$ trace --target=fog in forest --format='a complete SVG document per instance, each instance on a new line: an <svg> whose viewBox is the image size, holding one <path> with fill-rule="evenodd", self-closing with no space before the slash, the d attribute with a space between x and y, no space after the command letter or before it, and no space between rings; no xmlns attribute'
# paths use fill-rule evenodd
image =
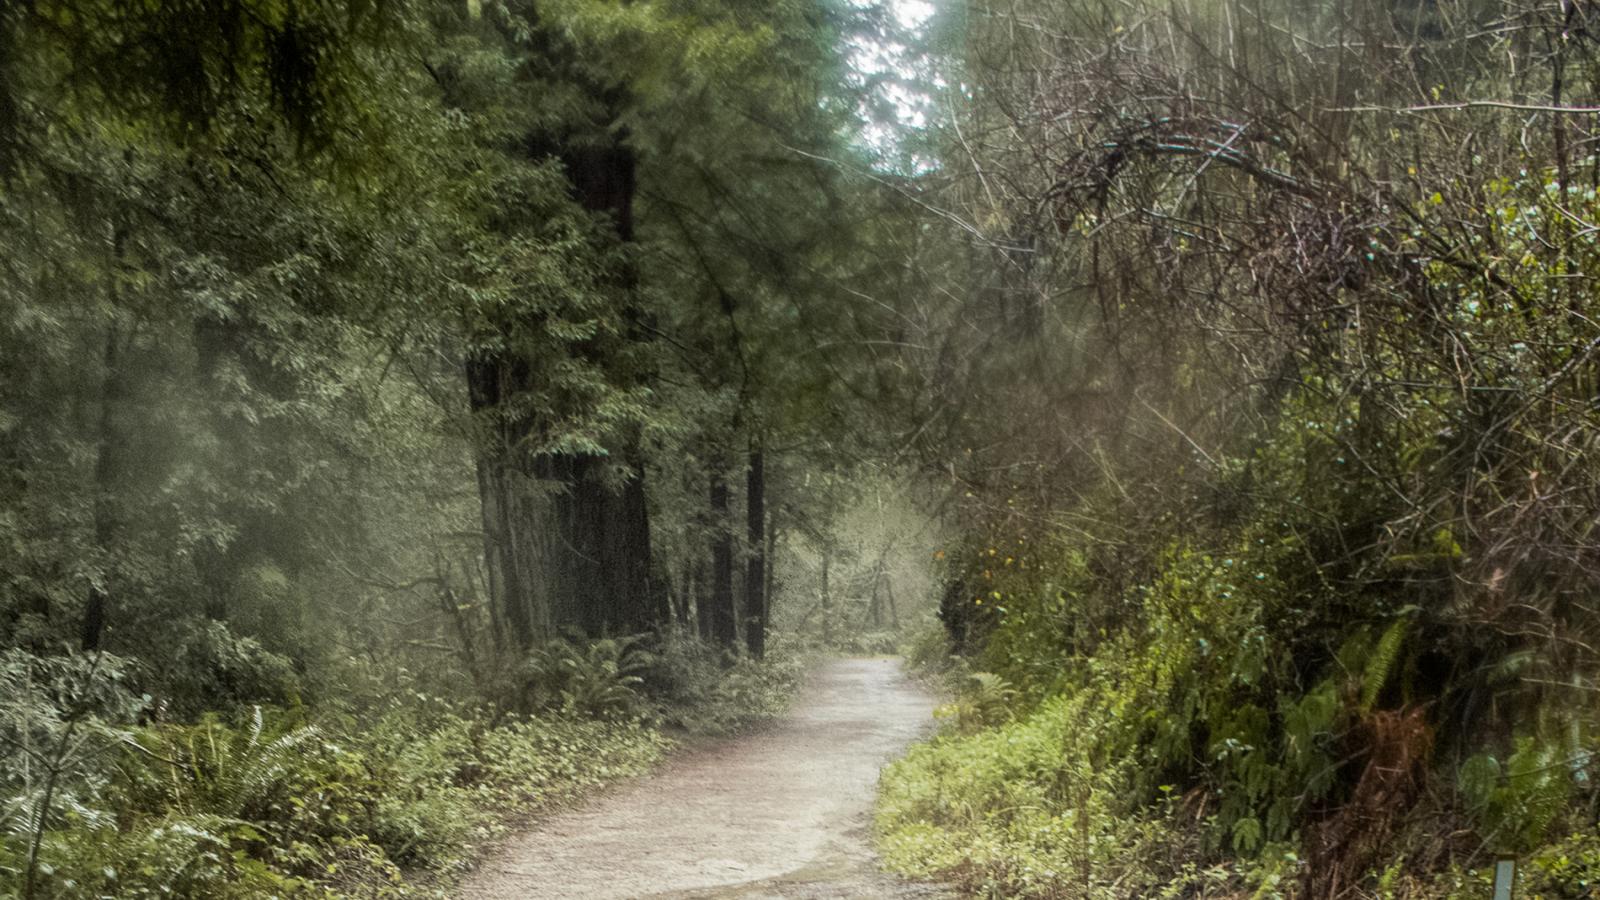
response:
<svg viewBox="0 0 1600 900"><path fill-rule="evenodd" d="M1526 0L549 0L35 0L0 6L0 897L237 898L607 897L1366 898L1587 897L1600 881L1595 693L1600 672L1600 288L1600 6Z"/></svg>

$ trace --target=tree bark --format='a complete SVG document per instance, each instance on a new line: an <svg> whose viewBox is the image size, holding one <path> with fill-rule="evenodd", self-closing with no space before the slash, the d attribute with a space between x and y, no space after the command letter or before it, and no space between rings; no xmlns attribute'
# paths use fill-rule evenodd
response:
<svg viewBox="0 0 1600 900"><path fill-rule="evenodd" d="M89 587L81 630L81 648L86 651L100 651L112 598L108 582L116 576L115 545L120 527L120 516L114 492L124 487L127 454L126 435L122 426L129 395L121 364L120 331L116 324L123 299L116 279L121 275L127 239L127 225L118 215L112 228L113 271L108 294L111 319L107 327L102 354L101 403L94 474L93 523L96 548L105 564L105 570Z"/></svg>
<svg viewBox="0 0 1600 900"><path fill-rule="evenodd" d="M707 592L708 576L706 560L702 554L697 554L694 566L696 591L693 599L695 612L696 631L701 640L708 642L712 640L710 601L710 596Z"/></svg>
<svg viewBox="0 0 1600 900"><path fill-rule="evenodd" d="M674 601L674 620L677 628L686 632L690 625L690 615L691 601L695 588L695 574L694 563L686 561L683 565L678 587Z"/></svg>
<svg viewBox="0 0 1600 900"><path fill-rule="evenodd" d="M898 615L897 604L893 588L891 575L885 573L883 579L883 585L888 606L891 627L898 630L900 626Z"/></svg>
<svg viewBox="0 0 1600 900"><path fill-rule="evenodd" d="M869 617L873 628L882 628L882 618L880 590L883 573L882 568L882 559L880 558L872 573L871 579L869 606Z"/></svg>
<svg viewBox="0 0 1600 900"><path fill-rule="evenodd" d="M765 485L764 452L757 444L749 450L746 484L746 507L748 554L743 600L746 646L751 656L758 659L764 657L766 638L767 616L767 599L765 595Z"/></svg>
<svg viewBox="0 0 1600 900"><path fill-rule="evenodd" d="M534 463L538 477L552 483L555 493L544 521L551 533L551 557L546 561L551 603L558 627L574 627L591 636L641 633L670 622L671 611L665 585L654 573L643 461L637 431L616 434L609 458L625 461L632 471L620 485L608 484L603 477L608 458L573 454L545 454ZM602 145L569 137L532 148L531 155L555 155L566 167L573 200L588 211L609 216L617 239L626 244L634 239L632 204L636 188L636 160L624 133L610 135ZM619 273L613 286L625 299L622 304L629 340L638 340L645 327L645 314L633 297L637 279L631 268ZM591 348L602 355L606 348Z"/></svg>
<svg viewBox="0 0 1600 900"><path fill-rule="evenodd" d="M117 567L113 561L120 523L115 493L122 485L126 452L119 419L127 412L122 408L128 399L120 364L119 332L114 324L107 329L102 357L103 367L100 413L94 474L93 526L96 548L106 563L106 570L89 587L81 629L81 648L89 653L101 649L112 597L108 581L114 577ZM119 258L121 238L117 238Z"/></svg>
<svg viewBox="0 0 1600 900"><path fill-rule="evenodd" d="M506 359L479 355L469 360L465 372L470 406L475 415L488 418L487 434L481 439L476 466L488 585L493 618L504 623L508 648L519 652L528 650L536 640L548 636L550 619L547 598L534 592L534 536L526 487L529 472L515 448L525 444L530 425L506 412L506 402L514 391L527 389L522 375L525 369Z"/></svg>
<svg viewBox="0 0 1600 900"><path fill-rule="evenodd" d="M777 567L777 557L776 553L777 543L778 511L775 507L767 518L763 557L764 563L763 595L765 608L770 619L771 606L775 593L775 571Z"/></svg>
<svg viewBox="0 0 1600 900"><path fill-rule="evenodd" d="M720 469L712 474L709 499L713 518L712 571L712 588L709 606L709 630L711 639L723 647L734 647L738 638L735 617L733 586L733 551L732 528L729 512L729 491L725 474Z"/></svg>
<svg viewBox="0 0 1600 900"><path fill-rule="evenodd" d="M534 374L536 362L508 351L482 355L468 363L467 381L474 411L496 417L493 438L479 459L479 483L491 592L516 645L521 649L566 627L591 636L644 632L669 621L671 612L663 582L654 577L646 492L637 432L614 434L608 457L571 453L531 453L539 433L557 423L537 421L506 412L520 396L542 389ZM618 241L633 240L632 203L635 187L635 159L623 136L612 135L599 145L575 135L530 137L526 150L531 159L559 158L566 168L572 200L586 210L609 217ZM634 340L644 315L633 298L636 276L624 269L610 286L617 291ZM605 478L605 466L617 458L628 464L632 472L619 484ZM603 363L611 347L580 345L573 351ZM531 491L529 484L538 483L547 490Z"/></svg>
<svg viewBox="0 0 1600 900"><path fill-rule="evenodd" d="M824 640L831 640L833 628L830 580L831 548L825 544L822 549L820 580L820 603L822 614Z"/></svg>

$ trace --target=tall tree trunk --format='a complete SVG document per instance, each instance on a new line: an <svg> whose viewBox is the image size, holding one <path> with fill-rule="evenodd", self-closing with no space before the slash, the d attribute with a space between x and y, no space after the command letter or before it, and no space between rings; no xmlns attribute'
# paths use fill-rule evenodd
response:
<svg viewBox="0 0 1600 900"><path fill-rule="evenodd" d="M892 576L885 572L883 580L883 585L888 606L891 627L898 631L900 625L896 600L893 588Z"/></svg>
<svg viewBox="0 0 1600 900"><path fill-rule="evenodd" d="M102 378L94 480L93 519L95 545L107 568L88 590L80 637L82 650L100 651L112 598L108 582L117 577L116 546L121 518L114 492L125 488L127 449L123 421L127 415L128 387L121 363L121 335L118 323L122 300L119 282L126 253L128 227L122 216L117 215L111 228L113 270L107 296L110 313L102 353Z"/></svg>
<svg viewBox="0 0 1600 900"><path fill-rule="evenodd" d="M109 614L112 595L108 582L115 578L117 569L114 559L120 523L115 492L123 488L126 450L121 420L126 414L127 390L120 364L119 330L113 323L107 330L103 349L101 399L94 478L93 522L95 545L102 559L106 561L106 570L89 587L81 629L81 646L84 651L100 651ZM120 233L116 240L118 258L122 239ZM113 316L118 300L113 293Z"/></svg>
<svg viewBox="0 0 1600 900"><path fill-rule="evenodd" d="M611 595L604 628L618 633L637 634L664 626L670 622L671 612L664 581L655 577L648 506L642 456L637 437L629 437L635 475L629 478L615 498L612 514L606 522L608 572Z"/></svg>
<svg viewBox="0 0 1600 900"><path fill-rule="evenodd" d="M710 486L710 503L713 519L714 536L712 546L712 588L709 605L709 630L711 639L723 647L733 647L737 641L733 588L733 552L732 525L729 514L729 492L726 477L720 468L712 474Z"/></svg>
<svg viewBox="0 0 1600 900"><path fill-rule="evenodd" d="M525 443L530 428L524 420L511 417L506 404L516 390L526 389L520 376L525 369L499 357L477 356L467 362L465 374L472 412L487 420L486 434L481 437L476 466L487 578L493 617L504 624L506 648L517 652L526 651L536 640L549 634L549 611L545 596L535 593L536 534L529 513L532 501L525 486L530 473L518 448Z"/></svg>
<svg viewBox="0 0 1600 900"><path fill-rule="evenodd" d="M775 574L777 563L776 551L777 547L778 509L774 508L767 519L763 556L764 562L763 596L764 605L769 617L774 596Z"/></svg>
<svg viewBox="0 0 1600 900"><path fill-rule="evenodd" d="M873 628L882 628L882 616L880 592L882 577L882 560L880 559L873 571L871 578L869 606L869 618Z"/></svg>
<svg viewBox="0 0 1600 900"><path fill-rule="evenodd" d="M686 632L690 624L691 599L695 589L695 568L693 562L685 562L683 566L676 595L674 599L674 620L678 630Z"/></svg>
<svg viewBox="0 0 1600 900"><path fill-rule="evenodd" d="M709 642L713 639L711 625L710 596L707 590L708 580L707 564L703 554L696 554L694 582L696 586L694 600L696 631L701 640Z"/></svg>
<svg viewBox="0 0 1600 900"><path fill-rule="evenodd" d="M746 486L746 507L748 554L743 598L746 645L752 657L759 659L764 657L767 621L767 599L765 595L765 479L763 451L757 443L749 450Z"/></svg>
<svg viewBox="0 0 1600 900"><path fill-rule="evenodd" d="M451 622L456 635L458 655L474 683L480 690L486 683L477 651L473 624L464 614L465 607L451 582L453 566L441 556L436 562L437 596L442 612ZM463 583L470 587L471 581L470 571L464 566L462 571Z"/></svg>
<svg viewBox="0 0 1600 900"><path fill-rule="evenodd" d="M536 474L555 490L542 523L550 530L550 557L544 561L556 625L577 628L590 635L646 632L669 622L671 614L665 583L654 575L643 460L637 430L616 435L608 457L568 454L545 454L535 462ZM625 243L633 241L632 203L636 187L636 160L624 133L609 135L604 144L565 138L533 149L532 154L556 155L566 166L573 199L586 210L610 216L617 239ZM641 340L646 316L633 297L637 279L631 269L619 273L613 288L626 298L622 304L630 340ZM607 462L620 458L632 471L620 486L608 485L602 477Z"/></svg>
<svg viewBox="0 0 1600 900"><path fill-rule="evenodd" d="M619 489L601 482L601 458L562 454L541 456L535 466L539 478L549 484L556 494L544 501L547 510L543 522L552 539L550 557L544 561L551 608L558 626L575 628L589 635L641 633L669 622L670 610L664 585L653 576L650 532L643 474L632 475Z"/></svg>
<svg viewBox="0 0 1600 900"><path fill-rule="evenodd" d="M831 548L825 544L822 549L820 580L820 605L822 610L823 630L824 640L831 640L833 628L832 607L830 580Z"/></svg>
<svg viewBox="0 0 1600 900"><path fill-rule="evenodd" d="M671 613L664 581L654 576L640 437L636 429L606 436L606 455L555 452L535 454L539 436L559 428L561 421L511 411L526 394L549 389L535 375L545 362L513 349L496 349L468 363L467 378L474 411L498 417L495 442L485 445L479 460L479 483L491 592L514 642L523 647L555 630L572 627L590 635L643 632L669 621ZM634 240L632 204L636 190L636 157L617 121L626 99L617 87L578 71L564 72L596 104L597 116L558 129L535 129L526 135L520 150L533 163L558 160L565 168L571 200L585 210L608 218L616 241L626 245ZM649 321L637 297L637 276L629 265L613 271L606 287L614 295L628 342L643 342ZM573 347L572 352L608 372L616 350L607 336ZM619 459L634 473L620 481L602 476ZM617 378L623 388L648 376L631 371ZM584 398L568 398L576 408L553 416L586 412Z"/></svg>

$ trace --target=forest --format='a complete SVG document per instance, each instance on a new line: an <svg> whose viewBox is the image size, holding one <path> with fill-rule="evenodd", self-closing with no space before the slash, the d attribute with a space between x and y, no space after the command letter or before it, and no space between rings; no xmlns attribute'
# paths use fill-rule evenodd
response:
<svg viewBox="0 0 1600 900"><path fill-rule="evenodd" d="M1574 0L11 0L0 12L0 897L445 898L498 839L690 748L777 722L821 659L898 655L942 699L923 738L881 772L869 832L887 870L967 896L1002 898L1488 898L1511 860L1517 897L1600 896L1600 437L1600 105L1600 5Z"/></svg>

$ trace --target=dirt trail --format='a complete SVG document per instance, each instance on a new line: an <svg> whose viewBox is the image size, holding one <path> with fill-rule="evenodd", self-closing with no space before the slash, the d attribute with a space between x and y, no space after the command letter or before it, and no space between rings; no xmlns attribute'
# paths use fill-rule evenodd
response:
<svg viewBox="0 0 1600 900"><path fill-rule="evenodd" d="M814 673L789 713L767 730L680 755L657 774L608 793L582 809L551 816L504 846L464 882L462 896L468 900L538 900L542 898L927 898L948 896L933 887L905 883L878 872L870 846L869 817L878 770L930 727L933 698L903 675L896 659L849 659L828 661Z"/></svg>

